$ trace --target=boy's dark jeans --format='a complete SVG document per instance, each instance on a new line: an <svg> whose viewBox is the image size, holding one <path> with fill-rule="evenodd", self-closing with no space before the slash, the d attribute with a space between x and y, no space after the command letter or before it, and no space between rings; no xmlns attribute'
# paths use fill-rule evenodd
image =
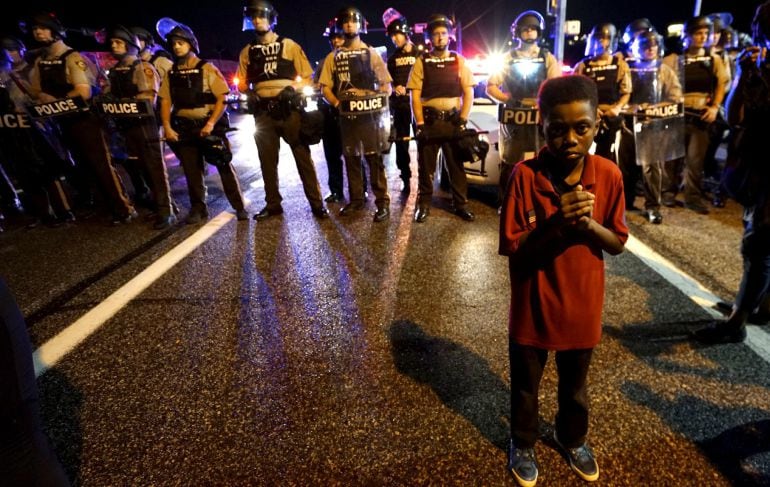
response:
<svg viewBox="0 0 770 487"><path fill-rule="evenodd" d="M509 352L511 375L511 437L518 448L533 447L538 437L538 391L548 354L547 350L521 345L509 340ZM558 411L556 419L556 430L559 441L567 448L577 447L584 444L588 429L588 411L587 376L593 349L581 349L555 352L558 377Z"/></svg>

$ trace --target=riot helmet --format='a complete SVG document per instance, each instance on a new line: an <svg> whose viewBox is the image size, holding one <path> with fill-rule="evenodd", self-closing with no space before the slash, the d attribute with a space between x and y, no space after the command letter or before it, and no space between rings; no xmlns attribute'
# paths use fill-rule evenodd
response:
<svg viewBox="0 0 770 487"><path fill-rule="evenodd" d="M335 20L337 29L347 37L351 38L361 34L367 34L367 22L361 11L355 7L350 6L341 9L337 14ZM344 33L344 24L351 21L359 23L359 28L357 33L353 34L348 34Z"/></svg>
<svg viewBox="0 0 770 487"><path fill-rule="evenodd" d="M617 50L618 39L617 38L617 28L611 23L602 23L594 26L588 36L585 53L586 56L594 56L605 53L611 54ZM602 42L603 39L609 39L609 43L606 48Z"/></svg>
<svg viewBox="0 0 770 487"><path fill-rule="evenodd" d="M624 46L630 46L635 37L642 32L655 32L656 30L649 19L645 18L640 18L632 21L625 27L622 39Z"/></svg>
<svg viewBox="0 0 770 487"><path fill-rule="evenodd" d="M449 45L449 39L447 39L447 44L442 46L436 45L432 39L433 32L440 27L446 27L449 37L453 37L453 22L449 17L443 14L433 14L428 19L427 26L425 31L426 39L430 41L434 49L436 49L440 51L448 49Z"/></svg>
<svg viewBox="0 0 770 487"><path fill-rule="evenodd" d="M523 28L534 28L537 32L537 39L541 38L545 27L545 23L542 15L536 11L532 10L522 12L514 21L510 27L511 38L518 41L522 41L521 36L521 32Z"/></svg>
<svg viewBox="0 0 770 487"><path fill-rule="evenodd" d="M684 36L690 36L697 31L703 29L708 29L709 33L709 37L713 33L714 25L710 18L706 16L697 16L687 20L684 25L683 32L682 30Z"/></svg>
<svg viewBox="0 0 770 487"><path fill-rule="evenodd" d="M727 28L730 27L733 21L733 15L728 12L720 12L709 14L707 17L712 21L714 33L720 33Z"/></svg>
<svg viewBox="0 0 770 487"><path fill-rule="evenodd" d="M228 142L224 136L216 135L212 134L202 138L201 141L201 151L204 158L207 162L217 167L227 166L232 161L232 153Z"/></svg>
<svg viewBox="0 0 770 487"><path fill-rule="evenodd" d="M0 39L0 48L7 51L17 51L21 53L27 50L22 41L15 37L7 36Z"/></svg>
<svg viewBox="0 0 770 487"><path fill-rule="evenodd" d="M27 21L20 22L19 26L23 33L31 33L35 27L42 27L50 30L54 40L62 39L66 37L65 27L53 12L43 12L34 15Z"/></svg>
<svg viewBox="0 0 770 487"><path fill-rule="evenodd" d="M269 23L269 31L273 30L277 24L277 12L271 3L263 0L249 0L243 9L243 24L242 29L243 31L256 30L252 20L254 17L267 19ZM258 34L263 34L268 31L263 32L258 32Z"/></svg>
<svg viewBox="0 0 770 487"><path fill-rule="evenodd" d="M738 36L735 31L732 27L729 26L724 28L720 36L719 40L718 45L727 51L734 51L740 49Z"/></svg>
<svg viewBox="0 0 770 487"><path fill-rule="evenodd" d="M653 31L639 33L633 40L631 46L631 52L636 59L643 60L647 60L644 55L646 50L656 45L658 49L656 58L662 58L664 49L662 37L657 33Z"/></svg>
<svg viewBox="0 0 770 487"><path fill-rule="evenodd" d="M168 17L164 17L157 22L156 29L159 35L173 52L173 41L176 39L180 39L189 43L193 52L197 55L200 51L198 42L191 28Z"/></svg>
<svg viewBox="0 0 770 487"><path fill-rule="evenodd" d="M388 37L395 35L399 33L409 38L411 34L411 28L406 18L405 17L401 17L394 20L387 25L386 29L386 33Z"/></svg>
<svg viewBox="0 0 770 487"><path fill-rule="evenodd" d="M343 36L342 32L337 26L336 18L329 21L322 35L329 38L339 36Z"/></svg>
<svg viewBox="0 0 770 487"><path fill-rule="evenodd" d="M138 52L140 48L138 36L132 31L126 27L122 25L116 25L109 31L107 39L108 43L111 39L119 39L125 42L127 48L134 47Z"/></svg>
<svg viewBox="0 0 770 487"><path fill-rule="evenodd" d="M142 27L135 26L130 29L137 38L145 43L145 46L149 48L155 45L155 40L152 33Z"/></svg>

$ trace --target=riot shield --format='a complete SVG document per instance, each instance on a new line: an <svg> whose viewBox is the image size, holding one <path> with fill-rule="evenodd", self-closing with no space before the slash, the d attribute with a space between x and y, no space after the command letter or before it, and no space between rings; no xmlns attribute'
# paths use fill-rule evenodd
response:
<svg viewBox="0 0 770 487"><path fill-rule="evenodd" d="M359 157L364 155L389 152L390 148L391 115L388 104L388 94L378 93L364 96L344 94L340 94L339 119L344 155L351 157Z"/></svg>
<svg viewBox="0 0 770 487"><path fill-rule="evenodd" d="M522 160L534 157L544 142L538 129L539 113L536 108L520 107L511 107L504 105L499 105L498 114L500 126L501 161L505 164L514 164Z"/></svg>
<svg viewBox="0 0 770 487"><path fill-rule="evenodd" d="M685 157L685 126L683 105L679 103L660 103L648 107L633 115L633 130L636 149L636 164L641 166L643 161L654 162L663 162Z"/></svg>

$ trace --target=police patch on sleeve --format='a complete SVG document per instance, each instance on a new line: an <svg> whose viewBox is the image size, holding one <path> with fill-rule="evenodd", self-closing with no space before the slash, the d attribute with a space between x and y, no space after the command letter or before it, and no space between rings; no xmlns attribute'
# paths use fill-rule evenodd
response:
<svg viewBox="0 0 770 487"><path fill-rule="evenodd" d="M144 71L146 78L153 80L155 76L153 71L152 68L148 67L146 67L145 66Z"/></svg>
<svg viewBox="0 0 770 487"><path fill-rule="evenodd" d="M87 69L86 62L81 59L82 60L77 60L75 63L78 68L85 72Z"/></svg>

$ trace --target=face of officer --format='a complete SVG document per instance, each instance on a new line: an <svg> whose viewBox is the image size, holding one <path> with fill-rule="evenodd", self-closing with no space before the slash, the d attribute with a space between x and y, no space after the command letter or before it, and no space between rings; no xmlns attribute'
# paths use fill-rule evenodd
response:
<svg viewBox="0 0 770 487"><path fill-rule="evenodd" d="M358 35L360 28L360 23L351 17L344 21L343 25L342 23L343 32L346 38L350 39L354 38Z"/></svg>
<svg viewBox="0 0 770 487"><path fill-rule="evenodd" d="M529 45L533 44L537 41L538 35L538 31L535 27L529 26L524 26L520 28L520 32L519 37L523 43Z"/></svg>
<svg viewBox="0 0 770 487"><path fill-rule="evenodd" d="M336 49L341 47L344 45L345 37L341 35L332 35L334 36L330 36L329 41L332 49Z"/></svg>
<svg viewBox="0 0 770 487"><path fill-rule="evenodd" d="M640 53L644 61L650 61L654 60L658 58L659 46L652 43L647 45L642 48Z"/></svg>
<svg viewBox="0 0 770 487"><path fill-rule="evenodd" d="M172 50L175 57L179 58L183 58L187 56L191 53L191 47L190 43L182 39L178 38L174 38L172 44Z"/></svg>
<svg viewBox="0 0 770 487"><path fill-rule="evenodd" d="M611 38L608 36L602 37L597 40L596 48L596 55L602 55L609 52L610 47L611 43Z"/></svg>
<svg viewBox="0 0 770 487"><path fill-rule="evenodd" d="M689 41L688 46L693 48L698 49L705 47L709 37L709 29L707 28L696 29L692 34L689 35Z"/></svg>
<svg viewBox="0 0 770 487"><path fill-rule="evenodd" d="M586 100L559 104L553 107L550 112L543 120L543 129L548 149L554 156L568 167L573 167L583 160L592 145L597 128L597 110Z"/></svg>
<svg viewBox="0 0 770 487"><path fill-rule="evenodd" d="M402 33L397 33L393 35L392 34L391 39L394 45L397 49L401 49L402 48L406 45L407 41L407 40L406 36Z"/></svg>
<svg viewBox="0 0 770 487"><path fill-rule="evenodd" d="M4 50L7 54L8 56L11 60L12 64L16 64L20 62L24 59L24 53L23 51L13 50Z"/></svg>
<svg viewBox="0 0 770 487"><path fill-rule="evenodd" d="M126 44L124 40L116 38L112 38L110 41L111 52L113 56L117 58L121 58L127 54L128 52Z"/></svg>
<svg viewBox="0 0 770 487"><path fill-rule="evenodd" d="M55 40L51 29L42 26L36 25L32 28L33 39L37 42L46 45L53 43Z"/></svg>
<svg viewBox="0 0 770 487"><path fill-rule="evenodd" d="M435 27L431 33L431 42L434 50L441 52L445 51L448 47L449 43L449 30L443 26Z"/></svg>
<svg viewBox="0 0 770 487"><path fill-rule="evenodd" d="M256 15L252 17L252 22L258 35L263 35L268 33L272 30L270 19L266 16L261 13L257 13Z"/></svg>

